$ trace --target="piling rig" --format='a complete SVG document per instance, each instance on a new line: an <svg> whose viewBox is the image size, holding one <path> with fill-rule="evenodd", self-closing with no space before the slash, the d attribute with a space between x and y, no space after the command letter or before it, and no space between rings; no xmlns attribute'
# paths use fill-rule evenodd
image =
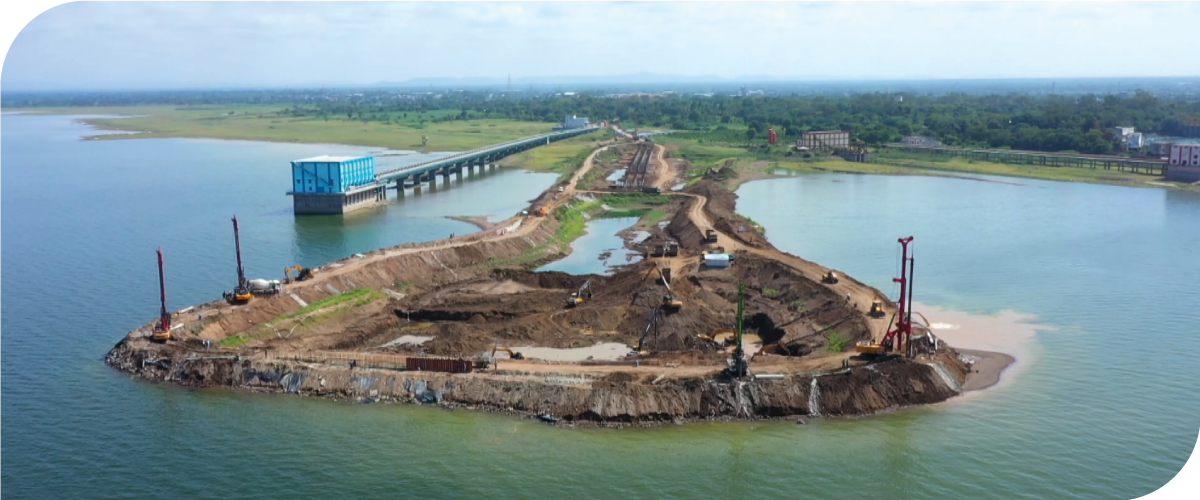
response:
<svg viewBox="0 0 1200 500"><path fill-rule="evenodd" d="M166 307L165 283L163 257L161 247L157 248L158 264L158 268L160 287L160 315L159 320L154 326L151 340L158 342L165 342L171 339L171 316Z"/></svg>
<svg viewBox="0 0 1200 500"><path fill-rule="evenodd" d="M235 214L232 218L234 232L237 263L238 284L234 289L227 291L223 294L224 299L231 304L244 304L249 302L252 297L249 284L244 272L240 249L240 240L238 222Z"/></svg>
<svg viewBox="0 0 1200 500"><path fill-rule="evenodd" d="M910 342L912 331L912 286L913 258L909 256L909 245L913 240L913 236L897 239L902 246L901 277L893 278L893 282L900 284L900 293L895 328L888 331L880 342L866 341L860 341L854 346L857 353L868 355L884 355L890 352L904 352L905 347L911 348Z"/></svg>
<svg viewBox="0 0 1200 500"><path fill-rule="evenodd" d="M731 358L727 360L727 365L726 374L730 377L736 379L744 377L749 374L749 361L746 356L744 348L743 333L744 295L745 285L739 283L738 290L737 325L736 330L736 344Z"/></svg>

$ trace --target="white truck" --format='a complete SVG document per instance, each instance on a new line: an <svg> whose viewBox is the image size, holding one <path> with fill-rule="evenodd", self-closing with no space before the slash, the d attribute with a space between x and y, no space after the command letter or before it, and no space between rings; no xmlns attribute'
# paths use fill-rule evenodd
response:
<svg viewBox="0 0 1200 500"><path fill-rule="evenodd" d="M257 295L277 294L280 293L282 289L282 283L278 280L256 279L252 279L248 281L250 292Z"/></svg>

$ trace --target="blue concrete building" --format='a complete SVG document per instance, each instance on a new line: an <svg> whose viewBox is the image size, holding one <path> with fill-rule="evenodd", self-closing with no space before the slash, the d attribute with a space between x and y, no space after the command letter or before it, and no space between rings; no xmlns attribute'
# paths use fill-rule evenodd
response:
<svg viewBox="0 0 1200 500"><path fill-rule="evenodd" d="M349 191L358 186L375 183L375 165L374 156L350 157L320 156L291 162L294 193L341 193Z"/></svg>

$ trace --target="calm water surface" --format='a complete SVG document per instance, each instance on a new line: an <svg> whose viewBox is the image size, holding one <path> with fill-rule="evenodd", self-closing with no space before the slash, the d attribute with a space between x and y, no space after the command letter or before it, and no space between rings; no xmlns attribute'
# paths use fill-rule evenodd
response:
<svg viewBox="0 0 1200 500"><path fill-rule="evenodd" d="M556 177L507 171L348 217L293 218L286 191L288 160L321 154L357 154L371 148L199 140L79 141L89 130L62 117L6 116L0 121L4 172L3 317L4 493L11 498L101 498L151 496L226 498L460 498L669 497L844 498L848 497L997 498L1030 497L1130 498L1148 493L1175 476L1196 443L1197 416L1194 324L1200 322L1195 278L1200 275L1200 196L1163 191L1019 180L1020 186L954 179L823 175L750 183L741 188L739 210L765 225L773 242L787 250L839 268L886 291L895 269L895 237L916 234L918 300L978 314L1009 309L1037 315L1037 322L1057 329L1037 334L1026 370L998 389L951 404L855 420L809 423L710 423L642 430L559 429L508 417L412 406L351 405L308 398L188 389L137 381L104 366L101 357L125 332L151 319L157 311L153 249L161 244L167 254L169 299L173 308L214 298L235 279L228 217L236 212L242 222L246 266L251 275L275 277L289 264L316 265L357 252L473 230L443 215L508 215L519 211Z"/></svg>

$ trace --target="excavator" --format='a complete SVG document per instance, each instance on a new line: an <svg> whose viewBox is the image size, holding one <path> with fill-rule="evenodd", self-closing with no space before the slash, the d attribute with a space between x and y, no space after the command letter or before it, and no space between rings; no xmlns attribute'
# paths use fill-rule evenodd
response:
<svg viewBox="0 0 1200 500"><path fill-rule="evenodd" d="M866 340L856 343L855 351L861 354L873 356L885 355L889 352L901 352L904 346L905 340L911 338L912 328L911 320L912 296L912 280L913 264L912 259L908 254L908 245L912 242L913 236L897 239L902 246L901 277L893 278L893 282L900 284L900 294L896 319L896 328L888 331L880 342ZM875 311L876 300L872 305L872 312ZM882 312L882 305L880 304L880 312Z"/></svg>
<svg viewBox="0 0 1200 500"><path fill-rule="evenodd" d="M491 355L494 360L497 352L505 352L509 354L510 359L519 360L524 359L522 353L515 351L509 347L497 346L493 348Z"/></svg>
<svg viewBox="0 0 1200 500"><path fill-rule="evenodd" d="M760 355L774 353L782 347L782 343L770 343L762 346L755 354L751 356L752 359Z"/></svg>
<svg viewBox="0 0 1200 500"><path fill-rule="evenodd" d="M249 302L253 296L247 279L246 279L242 262L240 250L240 242L237 217L233 215L232 220L234 231L237 262L238 283L236 287L223 293L223 297L229 304L245 304Z"/></svg>
<svg viewBox="0 0 1200 500"><path fill-rule="evenodd" d="M592 293L590 284L590 280L586 280L577 292L573 292L568 298L566 302L567 307L574 307L579 305L592 298Z"/></svg>
<svg viewBox="0 0 1200 500"><path fill-rule="evenodd" d="M723 346L730 340L736 338L736 330L728 328L718 328L707 334L702 334L696 335L699 339L719 344L719 346ZM718 337L724 337L719 341Z"/></svg>
<svg viewBox="0 0 1200 500"><path fill-rule="evenodd" d="M829 270L822 278L822 282L826 284L836 284L839 282L839 278L833 270Z"/></svg>
<svg viewBox="0 0 1200 500"><path fill-rule="evenodd" d="M161 305L159 321L154 325L151 340L157 342L165 342L172 339L172 333L171 316L166 307L165 282L163 268L163 255L160 247L157 251L158 259L158 265L160 285L160 305Z"/></svg>
<svg viewBox="0 0 1200 500"><path fill-rule="evenodd" d="M298 265L285 267L285 282L290 284L293 280L290 274L294 271L298 273L298 274L294 281L304 281L313 278L315 272L313 269Z"/></svg>
<svg viewBox="0 0 1200 500"><path fill-rule="evenodd" d="M655 269L657 269L667 291L667 293L663 295L662 303L662 307L667 309L678 310L683 307L683 302L677 298L673 296L670 287L669 280L663 272L662 268L656 266Z"/></svg>

